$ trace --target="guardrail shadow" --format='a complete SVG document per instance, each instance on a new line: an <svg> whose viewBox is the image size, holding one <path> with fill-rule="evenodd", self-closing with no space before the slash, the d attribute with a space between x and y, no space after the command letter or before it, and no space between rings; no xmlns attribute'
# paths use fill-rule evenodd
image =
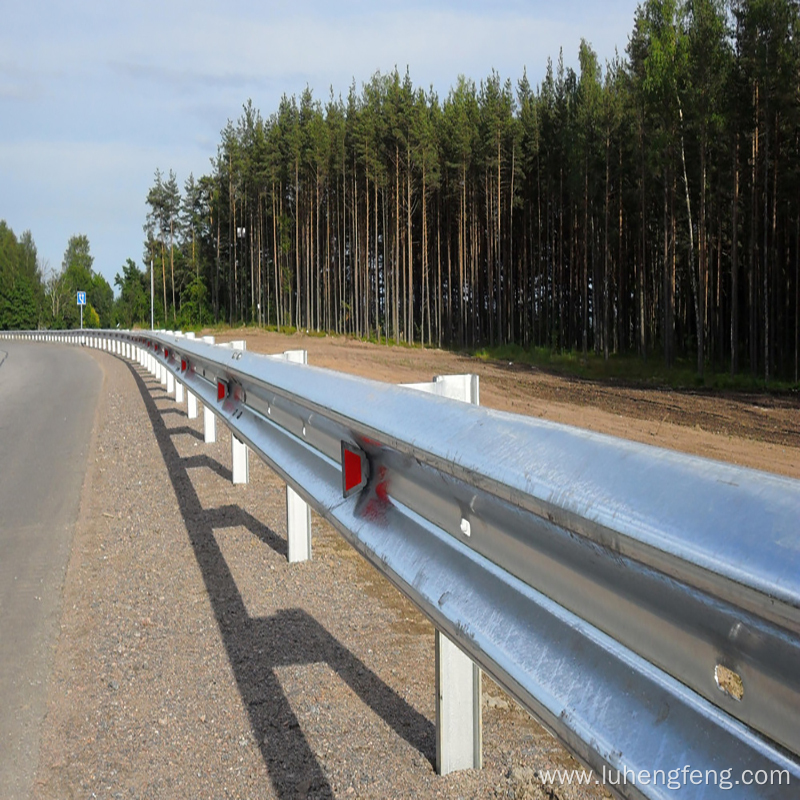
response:
<svg viewBox="0 0 800 800"><path fill-rule="evenodd" d="M276 534L267 526L239 506L233 504L205 510L213 529L244 527L279 555L288 558L288 548L286 540Z"/></svg>
<svg viewBox="0 0 800 800"><path fill-rule="evenodd" d="M168 429L170 436L183 435L190 435L202 442L204 442L204 437L202 433L187 425Z"/></svg>
<svg viewBox="0 0 800 800"><path fill-rule="evenodd" d="M178 407L162 409L160 411L161 415L173 414L178 416L187 417L187 413L182 409Z"/></svg>
<svg viewBox="0 0 800 800"><path fill-rule="evenodd" d="M252 730L276 793L282 798L333 798L333 791L302 730L301 725L283 689L276 670L281 667L326 663L372 711L428 760L435 763L435 730L433 724L403 699L315 619L302 609L285 609L268 618L251 618L214 534L214 529L242 524L277 551L286 554L286 543L265 525L234 505L204 510L191 480L186 462L173 443L172 435L145 381L135 367L129 364L149 414L211 603L241 697L248 712Z"/></svg>
<svg viewBox="0 0 800 800"><path fill-rule="evenodd" d="M211 457L207 455L203 455L186 456L182 458L184 468L189 469L206 468L214 472L228 482L232 482L232 470Z"/></svg>

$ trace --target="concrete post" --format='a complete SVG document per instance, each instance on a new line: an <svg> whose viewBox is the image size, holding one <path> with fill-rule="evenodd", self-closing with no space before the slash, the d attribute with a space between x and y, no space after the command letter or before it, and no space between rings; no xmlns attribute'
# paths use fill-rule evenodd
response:
<svg viewBox="0 0 800 800"><path fill-rule="evenodd" d="M184 386L179 379L175 379L175 402L178 404L182 404L184 401Z"/></svg>
<svg viewBox="0 0 800 800"><path fill-rule="evenodd" d="M481 669L438 629L435 632L436 719L436 769L438 774L444 775L457 770L482 768L482 718ZM436 376L431 383L409 384L405 386L457 400L479 405L479 376L467 375Z"/></svg>
<svg viewBox="0 0 800 800"><path fill-rule="evenodd" d="M166 376L166 383L167 393L171 395L175 390L175 381L173 373L165 366Z"/></svg>

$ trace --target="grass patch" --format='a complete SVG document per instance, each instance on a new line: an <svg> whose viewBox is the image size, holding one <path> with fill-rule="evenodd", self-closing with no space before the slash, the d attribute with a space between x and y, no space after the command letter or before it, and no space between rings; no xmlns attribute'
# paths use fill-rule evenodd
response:
<svg viewBox="0 0 800 800"><path fill-rule="evenodd" d="M512 344L478 349L470 353L481 360L492 360L528 364L555 374L603 382L612 382L651 387L667 387L677 389L704 389L716 391L761 392L781 392L798 391L800 385L788 381L772 380L766 385L763 379L740 373L732 376L726 371L715 371L708 365L702 378L697 375L695 361L691 359L677 359L672 367L667 367L662 359L654 356L644 359L634 355L611 354L607 360L592 352L585 355L580 351L553 351L545 347L524 348L519 345Z"/></svg>
<svg viewBox="0 0 800 800"><path fill-rule="evenodd" d="M465 354L481 360L527 364L557 375L624 385L682 390L697 390L743 392L795 393L800 391L800 384L789 381L771 380L766 386L763 379L744 373L731 376L729 371L716 371L708 365L703 378L697 377L695 359L677 359L673 366L668 368L659 356L651 354L646 360L631 354L611 354L607 360L591 351L585 355L580 351L555 351L545 347L523 347L517 343L464 351ZM204 328L203 332L211 334L239 334L269 332L291 335L298 333L317 338L340 337L410 350L431 349L417 342L410 344L403 340L396 342L383 336L378 340L375 334L367 338L332 332L298 329L293 326L260 326L253 324L234 327L222 323ZM451 352L459 352L458 348L453 348Z"/></svg>

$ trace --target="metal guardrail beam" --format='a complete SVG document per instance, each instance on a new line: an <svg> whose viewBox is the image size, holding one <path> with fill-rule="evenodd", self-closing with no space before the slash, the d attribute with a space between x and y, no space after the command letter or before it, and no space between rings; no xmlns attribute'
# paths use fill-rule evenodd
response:
<svg viewBox="0 0 800 800"><path fill-rule="evenodd" d="M167 333L104 332L99 337L158 347L149 351L208 406L353 545L421 608L432 621L596 771L672 769L689 764L701 770L785 770L792 783L758 787L760 797L796 797L800 768L800 482L533 419L460 404L404 389L309 367L281 363L238 350L228 351ZM342 497L341 442L354 444L367 454L371 478L362 493ZM666 796L664 787L627 784L616 789L629 798ZM711 797L717 786L692 786L693 797ZM752 786L733 786L730 797L753 797ZM224 399L216 399L220 380L228 388Z"/></svg>

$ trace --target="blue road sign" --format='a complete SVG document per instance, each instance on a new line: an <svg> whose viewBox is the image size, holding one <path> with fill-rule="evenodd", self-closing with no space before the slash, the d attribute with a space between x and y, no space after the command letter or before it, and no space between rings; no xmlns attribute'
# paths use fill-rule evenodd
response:
<svg viewBox="0 0 800 800"><path fill-rule="evenodd" d="M77 291L77 304L82 306L86 305L86 291Z"/></svg>

